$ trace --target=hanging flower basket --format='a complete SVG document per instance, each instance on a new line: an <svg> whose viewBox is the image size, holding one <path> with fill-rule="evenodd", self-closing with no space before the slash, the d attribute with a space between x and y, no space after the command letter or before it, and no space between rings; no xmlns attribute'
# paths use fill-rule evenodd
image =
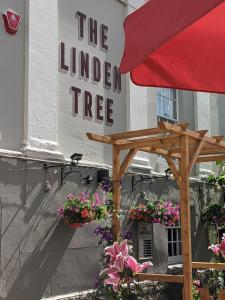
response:
<svg viewBox="0 0 225 300"><path fill-rule="evenodd" d="M106 204L104 199L100 197L98 193L91 195L88 193L81 193L77 196L72 194L68 194L64 203L62 207L57 210L57 214L60 218L64 220L65 224L69 225L72 228L77 228L81 227L85 224L91 223L93 220L99 221L108 217L109 213L108 207Z"/></svg>
<svg viewBox="0 0 225 300"><path fill-rule="evenodd" d="M146 204L139 204L139 206L131 208L129 212L129 219L133 221L139 221L149 223L157 223L162 224L166 226L172 226L176 224L180 217L180 213L179 204L175 204L171 201L159 202L161 201L147 201Z"/></svg>
<svg viewBox="0 0 225 300"><path fill-rule="evenodd" d="M219 204L211 204L204 210L203 211L201 218L202 221L206 226L210 224L214 224L216 225L218 229L223 228L225 228L225 209L223 205Z"/></svg>

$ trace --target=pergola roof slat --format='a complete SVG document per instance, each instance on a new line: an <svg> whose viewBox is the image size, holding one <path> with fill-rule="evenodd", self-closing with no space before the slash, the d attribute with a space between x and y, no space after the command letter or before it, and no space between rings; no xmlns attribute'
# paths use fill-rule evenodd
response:
<svg viewBox="0 0 225 300"><path fill-rule="evenodd" d="M203 156L199 156L197 160L198 163L204 162L208 162L215 161L225 160L225 154L221 155L211 155Z"/></svg>
<svg viewBox="0 0 225 300"><path fill-rule="evenodd" d="M109 135L109 137L113 138L115 140L126 139L138 137L142 137L152 135L160 134L161 133L165 133L169 131L166 129L162 129L158 127L155 128L145 129L132 131L124 132L117 133ZM188 123L182 123L178 124L182 129L186 129L188 127Z"/></svg>
<svg viewBox="0 0 225 300"><path fill-rule="evenodd" d="M162 129L166 129L171 132L176 133L180 135L185 135L195 139L200 140L202 139L202 134L198 132L189 130L184 130L178 125L180 124L172 124L164 122L159 122L159 127ZM204 138L205 142L213 145L217 145L217 146L225 149L225 141L219 140L221 141L216 140L218 139L216 138L205 136Z"/></svg>

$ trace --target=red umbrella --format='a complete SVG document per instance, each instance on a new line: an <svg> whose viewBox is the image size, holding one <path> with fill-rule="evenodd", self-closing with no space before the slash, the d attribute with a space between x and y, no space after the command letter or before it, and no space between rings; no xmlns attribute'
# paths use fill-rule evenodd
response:
<svg viewBox="0 0 225 300"><path fill-rule="evenodd" d="M125 35L125 46L124 55L120 67L121 73L131 72L131 79L135 84L143 86L153 86L210 92L225 93L225 0L151 0L126 18L124 23Z"/></svg>

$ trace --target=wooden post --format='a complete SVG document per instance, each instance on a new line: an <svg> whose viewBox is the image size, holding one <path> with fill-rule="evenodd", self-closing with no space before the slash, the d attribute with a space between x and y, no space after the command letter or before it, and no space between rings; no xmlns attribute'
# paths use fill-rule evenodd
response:
<svg viewBox="0 0 225 300"><path fill-rule="evenodd" d="M224 300L225 298L225 289L221 289L219 292L219 300Z"/></svg>
<svg viewBox="0 0 225 300"><path fill-rule="evenodd" d="M203 300L209 300L210 299L209 296L209 290L206 288L200 288L200 299Z"/></svg>
<svg viewBox="0 0 225 300"><path fill-rule="evenodd" d="M120 235L120 221L119 216L121 197L121 185L120 166L120 152L115 144L114 146L113 144L113 183L112 181L113 187L113 204L114 206L112 220L112 227L113 239L114 241L118 240L118 239Z"/></svg>
<svg viewBox="0 0 225 300"><path fill-rule="evenodd" d="M184 300L192 300L192 260L191 237L191 227L190 208L189 185L189 146L188 142L189 137L182 134L181 139L181 158L179 166L180 170L180 179L181 177L180 186L180 197L181 219L181 226L182 246L183 264L184 286Z"/></svg>

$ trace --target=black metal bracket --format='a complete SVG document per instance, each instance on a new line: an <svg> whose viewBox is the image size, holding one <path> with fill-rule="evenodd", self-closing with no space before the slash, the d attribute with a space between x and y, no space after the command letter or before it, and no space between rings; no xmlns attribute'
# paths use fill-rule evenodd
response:
<svg viewBox="0 0 225 300"><path fill-rule="evenodd" d="M53 168L60 168L61 170L61 179L60 183L62 187L66 182L66 180L67 176L73 173L77 173L80 175L80 179L84 179L86 184L90 184L93 180L94 178L92 177L94 176L88 175L85 177L82 176L84 175L80 172L81 171L74 169L78 167L78 162L71 161L71 163L67 163L61 164L63 163L55 164L51 164L49 165L45 163L44 165L44 169L47 170ZM47 183L47 178L46 180L46 185Z"/></svg>

